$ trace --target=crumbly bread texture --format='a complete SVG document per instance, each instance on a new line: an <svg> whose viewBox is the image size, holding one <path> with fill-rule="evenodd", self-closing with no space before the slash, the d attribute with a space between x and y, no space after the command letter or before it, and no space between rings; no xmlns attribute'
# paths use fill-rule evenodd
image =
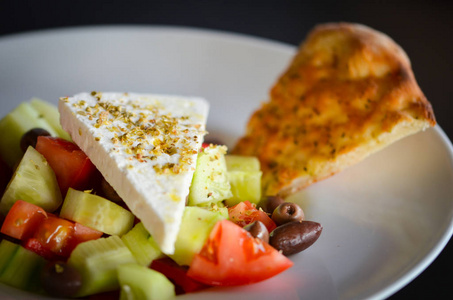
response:
<svg viewBox="0 0 453 300"><path fill-rule="evenodd" d="M239 140L232 152L236 154L257 156L261 163L263 174L263 195L280 195L287 196L309 185L332 175L362 160L369 155L402 138L435 125L436 121L430 104L417 84L407 55L393 40L384 34L362 25L345 23L330 23L316 26L302 44L287 70L282 74L270 91L270 100L263 104L250 118L245 135Z"/></svg>

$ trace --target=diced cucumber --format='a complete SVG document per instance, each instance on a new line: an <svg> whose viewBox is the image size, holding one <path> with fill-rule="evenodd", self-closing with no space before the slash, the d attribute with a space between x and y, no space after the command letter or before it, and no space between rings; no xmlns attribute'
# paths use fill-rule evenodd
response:
<svg viewBox="0 0 453 300"><path fill-rule="evenodd" d="M232 195L234 195L225 201L228 206L234 206L240 202L248 200L249 202L257 204L261 198L261 181L262 173L260 170L260 164L258 159L252 156L248 156L226 155L225 158L228 172L227 174L231 187Z"/></svg>
<svg viewBox="0 0 453 300"><path fill-rule="evenodd" d="M61 127L60 122L60 115L58 110L56 106L50 103L37 98L33 98L30 102L31 106L42 116L55 131L58 137L71 141L70 135Z"/></svg>
<svg viewBox="0 0 453 300"><path fill-rule="evenodd" d="M210 210L214 212L216 212L220 214L220 217L221 215L223 219L227 219L229 218L228 209L228 208L224 206L224 207L211 208Z"/></svg>
<svg viewBox="0 0 453 300"><path fill-rule="evenodd" d="M20 147L20 141L24 133L33 128L42 128L47 130L52 135L58 135L55 131L43 117L43 116L36 111L28 102L24 102L17 107L3 118L0 122L0 135L2 139L0 143L0 154L9 167L14 168L16 164L22 156L23 152Z"/></svg>
<svg viewBox="0 0 453 300"><path fill-rule="evenodd" d="M158 246L154 239L145 228L141 222L135 225L131 230L121 237L122 240L132 253L136 259L139 264L145 266L149 266L153 260L161 258L165 256Z"/></svg>
<svg viewBox="0 0 453 300"><path fill-rule="evenodd" d="M0 248L4 249L1 254L10 255L5 265L1 268L2 270L0 276L0 282L17 288L29 291L36 291L40 290L40 273L46 262L44 258L33 252L26 249L19 245L14 244L6 240L1 240Z"/></svg>
<svg viewBox="0 0 453 300"><path fill-rule="evenodd" d="M102 197L87 192L79 191L69 188L62 206L60 214L61 217L74 221L86 226L103 232L112 235L117 235L121 236L127 232L132 228L134 220L134 216L131 212L120 206Z"/></svg>
<svg viewBox="0 0 453 300"><path fill-rule="evenodd" d="M232 195L229 182L226 173L227 169L225 160L226 146L221 146L212 145L202 150L198 155L196 169L194 173L188 199L189 205L193 206L204 203L211 202L217 202L231 197Z"/></svg>
<svg viewBox="0 0 453 300"><path fill-rule="evenodd" d="M229 217L228 213L228 209L223 202L224 201L220 201L218 202L211 202L198 204L196 207L204 208L205 209L213 212L217 212L219 213L227 219Z"/></svg>
<svg viewBox="0 0 453 300"><path fill-rule="evenodd" d="M215 224L219 221L226 218L224 214L220 211L211 211L198 207L186 207L183 216L180 228L175 245L175 253L169 256L180 265L190 265L195 255L201 250L211 231Z"/></svg>
<svg viewBox="0 0 453 300"><path fill-rule="evenodd" d="M3 239L0 243L0 274L2 274L4 270L8 265L11 261L11 259L19 248L19 245L11 242L7 240Z"/></svg>
<svg viewBox="0 0 453 300"><path fill-rule="evenodd" d="M79 293L77 295L78 297L90 295L102 292L117 290L119 287L116 268L122 264L133 263L137 263L131 252L118 236L109 236L111 237L93 240L79 244L72 252L68 261L68 265L77 269L82 276L83 280Z"/></svg>
<svg viewBox="0 0 453 300"><path fill-rule="evenodd" d="M29 202L38 206L49 212L55 211L62 203L62 196L54 172L45 159L40 153L30 146L23 157L13 175L4 193L0 203L0 213L6 215L14 203L19 199Z"/></svg>
<svg viewBox="0 0 453 300"><path fill-rule="evenodd" d="M225 159L228 171L238 171L249 172L260 171L260 163L257 157L253 156L247 156L235 155L227 154L229 155L225 155Z"/></svg>
<svg viewBox="0 0 453 300"><path fill-rule="evenodd" d="M166 300L175 298L175 288L172 282L160 273L147 267L136 264L124 264L118 267L118 279L121 287L120 298L122 300L140 300L144 299L151 300Z"/></svg>

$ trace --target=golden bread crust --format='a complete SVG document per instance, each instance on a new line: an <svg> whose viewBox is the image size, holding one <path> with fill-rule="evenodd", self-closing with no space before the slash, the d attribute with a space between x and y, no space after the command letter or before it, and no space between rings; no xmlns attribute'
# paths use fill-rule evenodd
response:
<svg viewBox="0 0 453 300"><path fill-rule="evenodd" d="M287 69L280 77L270 91L270 100L262 105L250 118L246 133L238 142L232 152L237 154L258 156L263 172L263 194L268 195L278 194L286 196L315 182L337 173L347 167L360 161L370 154L403 137L425 129L436 124L432 108L416 82L408 57L400 47L387 36L363 25L343 23L331 23L315 27L301 46Z"/></svg>

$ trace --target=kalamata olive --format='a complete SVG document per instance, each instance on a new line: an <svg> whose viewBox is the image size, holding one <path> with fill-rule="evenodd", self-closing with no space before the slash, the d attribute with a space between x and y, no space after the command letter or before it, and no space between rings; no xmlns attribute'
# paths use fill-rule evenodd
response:
<svg viewBox="0 0 453 300"><path fill-rule="evenodd" d="M304 213L300 206L294 203L286 202L284 202L275 208L275 209L272 214L272 218L274 222L278 225L280 225L291 222L296 221L297 221L301 222L304 218Z"/></svg>
<svg viewBox="0 0 453 300"><path fill-rule="evenodd" d="M293 254L300 252L306 249L312 245L319 237L323 229L322 225L316 222L307 221L297 222L297 221L284 224L279 226L270 233L270 240L269 244L278 250L281 250L283 254L287 256Z"/></svg>
<svg viewBox="0 0 453 300"><path fill-rule="evenodd" d="M114 202L118 203L123 201L122 199L108 182L103 178L102 177L101 184L101 188L103 193L105 197L106 198Z"/></svg>
<svg viewBox="0 0 453 300"><path fill-rule="evenodd" d="M36 147L37 140L39 136L48 136L52 135L46 130L41 128L33 128L26 132L22 137L20 141L20 147L24 153L27 150L28 146Z"/></svg>
<svg viewBox="0 0 453 300"><path fill-rule="evenodd" d="M254 237L260 239L268 244L269 240L269 233L266 226L260 221L254 221L254 222L243 227L246 230Z"/></svg>
<svg viewBox="0 0 453 300"><path fill-rule="evenodd" d="M82 284L82 277L80 273L74 268L70 266L63 262L51 262L46 265L43 269L41 276L41 280L44 290L49 294L53 296L60 297L71 297L76 295L80 288Z"/></svg>
<svg viewBox="0 0 453 300"><path fill-rule="evenodd" d="M258 208L260 208L264 211L268 213L272 213L278 205L279 205L284 202L284 199L282 197L278 196L267 196L261 200L258 205Z"/></svg>
<svg viewBox="0 0 453 300"><path fill-rule="evenodd" d="M209 145L209 144L218 145L224 145L224 143L219 139L215 138L211 138L207 137L208 138L205 138L203 143Z"/></svg>

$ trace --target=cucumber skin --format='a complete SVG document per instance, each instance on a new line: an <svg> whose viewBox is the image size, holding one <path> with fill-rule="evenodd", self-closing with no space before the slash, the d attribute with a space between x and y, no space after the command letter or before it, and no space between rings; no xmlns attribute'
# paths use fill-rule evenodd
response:
<svg viewBox="0 0 453 300"><path fill-rule="evenodd" d="M20 147L20 141L24 133L33 128L42 128L48 131L51 135L71 141L70 135L65 131L62 128L59 121L60 116L57 107L52 104L36 98L32 98L29 102L24 102L20 104L3 118L0 121L0 135L2 138L0 145L0 155L9 167L13 169L22 156L23 152Z"/></svg>
<svg viewBox="0 0 453 300"><path fill-rule="evenodd" d="M0 144L0 155L8 166L13 170L17 163L22 158L23 152L20 147L20 141L21 137L27 130L19 124L12 115L6 115L0 122L0 135L2 136L2 140Z"/></svg>
<svg viewBox="0 0 453 300"><path fill-rule="evenodd" d="M122 240L132 253L136 259L139 264L145 266L149 266L153 260L161 258L165 256L158 246L154 239L145 228L141 222L135 225L130 231L121 237Z"/></svg>
<svg viewBox="0 0 453 300"><path fill-rule="evenodd" d="M18 245L3 239L0 245L2 249L8 248L6 252L9 252L10 256L7 262L4 262L0 269L2 269L0 276L0 282L13 287L32 292L38 292L43 291L39 280L41 271L46 263L46 260L37 254ZM0 250L1 254L6 254L4 251Z"/></svg>
<svg viewBox="0 0 453 300"><path fill-rule="evenodd" d="M60 214L61 217L77 222L83 225L111 235L116 235L121 236L126 233L132 228L135 216L131 212L116 204L111 201L96 195L76 190L69 188L62 206Z"/></svg>
<svg viewBox="0 0 453 300"><path fill-rule="evenodd" d="M7 267L11 261L11 259L17 251L19 249L19 245L13 243L7 240L3 239L0 243L0 276Z"/></svg>
<svg viewBox="0 0 453 300"><path fill-rule="evenodd" d="M137 300L145 299L150 300L167 300L175 298L175 288L172 282L160 273L147 267L136 264L124 264L117 267L118 276L118 280L121 286L120 299Z"/></svg>
<svg viewBox="0 0 453 300"><path fill-rule="evenodd" d="M0 213L5 216L9 211L15 202L20 199L36 205L48 212L53 212L62 204L62 197L55 174L51 167L48 164L45 158L37 151L32 147L30 145L25 154L21 160L1 199L0 206ZM24 178L26 173L31 171L33 172L32 176L35 181L40 183L33 182L34 186ZM33 164L33 166L28 165L26 164Z"/></svg>
<svg viewBox="0 0 453 300"><path fill-rule="evenodd" d="M47 122L52 128L56 132L57 136L66 140L71 141L70 135L61 127L60 122L60 115L58 110L56 106L41 99L37 98L31 98L30 104Z"/></svg>
<svg viewBox="0 0 453 300"><path fill-rule="evenodd" d="M0 144L0 154L9 167L13 168L23 155L23 152L20 147L20 141L24 133L33 128L42 128L47 130L52 136L57 136L56 132L42 116L27 102L23 102L2 119L0 121L0 136L2 136L2 140Z"/></svg>
<svg viewBox="0 0 453 300"><path fill-rule="evenodd" d="M99 293L117 290L119 286L117 274L117 267L122 264L132 263L136 265L136 260L131 252L118 236L110 236L110 237L93 240L79 244L73 251L68 260L68 264L78 270L82 275L83 281L81 289L76 296L81 297Z"/></svg>

